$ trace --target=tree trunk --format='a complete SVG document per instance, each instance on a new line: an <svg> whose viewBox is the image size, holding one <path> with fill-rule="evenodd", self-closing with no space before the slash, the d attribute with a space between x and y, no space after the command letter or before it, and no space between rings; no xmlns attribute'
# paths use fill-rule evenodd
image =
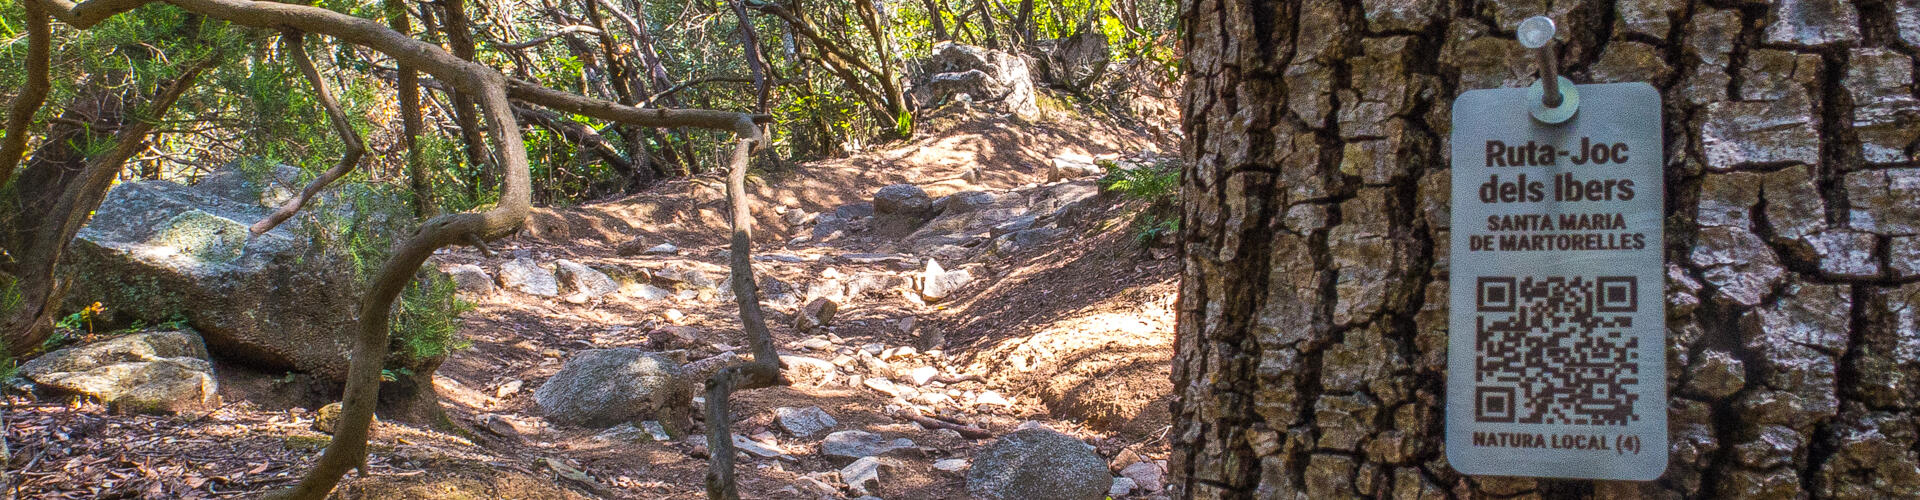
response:
<svg viewBox="0 0 1920 500"><path fill-rule="evenodd" d="M1920 429L1915 412L1920 387L1920 225L1915 58L1920 46L1920 5L1912 0L1847 2L1819 0L1719 8L1720 2L1642 0L1559 2L1542 13L1536 2L1269 0L1182 0L1186 29L1184 272L1178 316L1171 493L1174 498L1707 497L1910 498L1920 494ZM1521 18L1546 13L1560 25L1562 66L1576 83L1651 81L1664 99L1669 421L1669 467L1658 481L1630 482L1463 476L1448 465L1444 456L1450 178L1447 143L1454 96L1471 89L1529 85L1535 58L1510 37Z"/></svg>

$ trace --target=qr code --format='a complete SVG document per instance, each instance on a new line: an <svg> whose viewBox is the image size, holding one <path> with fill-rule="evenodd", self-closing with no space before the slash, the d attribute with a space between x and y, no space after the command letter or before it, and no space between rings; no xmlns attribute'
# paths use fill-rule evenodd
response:
<svg viewBox="0 0 1920 500"><path fill-rule="evenodd" d="M1475 417L1480 422L1625 426L1641 417L1633 412L1638 396L1626 390L1640 381L1639 339L1629 332L1639 302L1637 278L1629 276L1572 277L1564 276L1525 277L1489 276L1479 278L1476 286L1475 388Z"/></svg>

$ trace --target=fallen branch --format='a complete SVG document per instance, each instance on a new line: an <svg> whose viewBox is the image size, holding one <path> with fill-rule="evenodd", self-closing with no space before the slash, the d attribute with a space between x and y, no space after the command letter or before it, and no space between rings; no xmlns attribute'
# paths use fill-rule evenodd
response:
<svg viewBox="0 0 1920 500"><path fill-rule="evenodd" d="M952 430L969 439L984 439L994 437L991 432L978 428L928 417L920 414L917 409L907 408L895 413L895 417L918 423L923 427Z"/></svg>

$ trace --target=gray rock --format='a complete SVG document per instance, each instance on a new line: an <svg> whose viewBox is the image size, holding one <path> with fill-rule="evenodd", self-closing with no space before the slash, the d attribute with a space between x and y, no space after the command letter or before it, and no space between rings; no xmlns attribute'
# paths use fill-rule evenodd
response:
<svg viewBox="0 0 1920 500"><path fill-rule="evenodd" d="M1067 232L1063 229L1055 227L1045 227L1015 231L996 238L994 242L994 254L1002 256L1017 254L1039 247Z"/></svg>
<svg viewBox="0 0 1920 500"><path fill-rule="evenodd" d="M683 378L681 367L665 356L632 348L586 350L577 353L553 376L535 391L535 399L549 420L559 423L589 427L604 427L630 421L651 419L678 424L683 415L671 414L683 407L690 396L689 386Z"/></svg>
<svg viewBox="0 0 1920 500"><path fill-rule="evenodd" d="M496 289L493 278L482 268L476 265L468 264L461 264L448 267L444 270L453 281L458 291L469 293L490 293Z"/></svg>
<svg viewBox="0 0 1920 500"><path fill-rule="evenodd" d="M933 466L935 469L949 472L957 472L965 470L968 466L968 460L961 458L953 458L951 459L945 459L934 461Z"/></svg>
<svg viewBox="0 0 1920 500"><path fill-rule="evenodd" d="M558 281L552 272L536 263L530 258L523 256L502 264L496 277L500 287L542 297L556 297L559 293Z"/></svg>
<svg viewBox="0 0 1920 500"><path fill-rule="evenodd" d="M938 301L947 297L957 290L973 282L974 277L970 271L966 269L948 271L942 268L937 260L930 259L920 278L919 295L929 303Z"/></svg>
<svg viewBox="0 0 1920 500"><path fill-rule="evenodd" d="M1138 486L1133 479L1122 476L1123 477L1115 477L1111 486L1108 491L1108 495L1116 498L1124 496L1132 492Z"/></svg>
<svg viewBox="0 0 1920 500"><path fill-rule="evenodd" d="M776 420L783 429L797 437L809 437L822 431L832 428L838 424L837 420L816 405L804 408L780 407L775 409Z"/></svg>
<svg viewBox="0 0 1920 500"><path fill-rule="evenodd" d="M996 238L1009 233L1030 229L1035 225L1038 217L1033 215L1022 215L1005 221L995 225L990 229L990 235Z"/></svg>
<svg viewBox="0 0 1920 500"><path fill-rule="evenodd" d="M856 202L837 206L831 214L838 219L851 221L852 220L876 215L876 208L873 203L863 202Z"/></svg>
<svg viewBox="0 0 1920 500"><path fill-rule="evenodd" d="M1072 437L1042 428L1033 428L1013 432L999 437L989 448L975 456L967 475L967 490L976 498L1006 500L1045 498L1068 500L1099 500L1107 494L1113 482L1104 460L1088 445Z"/></svg>
<svg viewBox="0 0 1920 500"><path fill-rule="evenodd" d="M965 191L942 198L937 204L941 209L943 214L956 214L973 212L993 206L997 198L995 194L979 191Z"/></svg>
<svg viewBox="0 0 1920 500"><path fill-rule="evenodd" d="M830 325L839 307L835 301L825 297L817 297L805 305L795 316L795 330L805 333Z"/></svg>
<svg viewBox="0 0 1920 500"><path fill-rule="evenodd" d="M1034 196L1029 202L1029 208L1032 213L1045 215L1063 226L1070 224L1102 193L1095 179L1084 179L1059 183L1048 186Z"/></svg>
<svg viewBox="0 0 1920 500"><path fill-rule="evenodd" d="M880 455L896 449L913 447L914 443L907 438L889 439L873 433L857 430L836 431L826 436L819 445L821 454L834 461L843 462Z"/></svg>
<svg viewBox="0 0 1920 500"><path fill-rule="evenodd" d="M924 73L915 79L910 91L919 102L937 106L949 101L990 102L995 111L1015 114L1027 119L1038 118L1040 111L1035 99L1034 83L1026 61L1017 55L981 47L941 41L935 45L928 60L917 66L924 69Z"/></svg>
<svg viewBox="0 0 1920 500"><path fill-rule="evenodd" d="M893 459L869 456L857 459L840 470L841 478L849 487L853 495L863 496L880 492L883 474L890 475L897 466L897 462Z"/></svg>
<svg viewBox="0 0 1920 500"><path fill-rule="evenodd" d="M565 259L556 260L557 277L561 283L565 284L566 288L576 293L582 293L593 299L620 290L620 285L606 274L585 265Z"/></svg>
<svg viewBox="0 0 1920 500"><path fill-rule="evenodd" d="M344 380L358 305L364 289L346 252L310 237L315 231L334 231L333 226L350 224L367 234L411 234L405 203L347 184L324 192L312 210L304 210L265 235L248 237L247 227L268 215L262 203L282 199L261 193L266 188L235 171L220 171L200 185L190 187L166 181L127 182L114 187L70 245L62 265L75 278L65 300L74 310L96 301L112 305L117 320L159 323L181 316L204 337L207 345L222 355L266 369L311 372L336 381ZM296 168L286 175L299 180ZM354 196L350 204L339 197Z"/></svg>
<svg viewBox="0 0 1920 500"><path fill-rule="evenodd" d="M893 215L916 219L930 216L933 208L932 201L922 189L910 184L895 184L880 188L874 195L873 206L876 216Z"/></svg>
<svg viewBox="0 0 1920 500"><path fill-rule="evenodd" d="M1065 153L1053 157L1050 161L1050 168L1048 178L1049 182L1082 177L1102 175L1104 171L1091 156L1075 153Z"/></svg>
<svg viewBox="0 0 1920 500"><path fill-rule="evenodd" d="M838 373L838 368L832 363L828 361L810 357L793 355L781 355L780 359L785 368L781 373L797 384L802 383L815 386L820 386L830 382L835 379Z"/></svg>
<svg viewBox="0 0 1920 500"><path fill-rule="evenodd" d="M725 272L721 270L710 272L702 266L697 266L684 262L675 261L651 273L656 280L679 285L683 285L689 288L698 290L719 288L719 282L711 276Z"/></svg>
<svg viewBox="0 0 1920 500"><path fill-rule="evenodd" d="M648 248L645 244L643 239L639 238L633 238L617 245L615 249L616 256L628 257L640 255Z"/></svg>
<svg viewBox="0 0 1920 500"><path fill-rule="evenodd" d="M863 294L888 294L895 290L908 286L908 278L897 274L880 272L861 272L848 279L845 288L847 297L857 297Z"/></svg>
<svg viewBox="0 0 1920 500"><path fill-rule="evenodd" d="M82 395L99 400L118 412L135 413L176 413L210 408L218 403L217 386L203 341L199 335L189 331L168 331L131 334L102 341L58 350L33 359L20 366L19 375L57 393Z"/></svg>
<svg viewBox="0 0 1920 500"><path fill-rule="evenodd" d="M1133 480L1142 491L1155 492L1163 488L1163 476L1164 472L1158 464L1151 462L1137 462L1127 466L1121 470L1121 475Z"/></svg>
<svg viewBox="0 0 1920 500"><path fill-rule="evenodd" d="M761 457L768 458L778 457L784 454L783 452L760 442L736 434L732 436L732 444L737 450Z"/></svg>
<svg viewBox="0 0 1920 500"><path fill-rule="evenodd" d="M643 255L674 255L679 253L680 249L676 246L670 243L661 243L661 244L650 247L640 253Z"/></svg>
<svg viewBox="0 0 1920 500"><path fill-rule="evenodd" d="M647 283L637 283L623 288L627 295L637 299L649 301L662 300L673 296L673 292Z"/></svg>

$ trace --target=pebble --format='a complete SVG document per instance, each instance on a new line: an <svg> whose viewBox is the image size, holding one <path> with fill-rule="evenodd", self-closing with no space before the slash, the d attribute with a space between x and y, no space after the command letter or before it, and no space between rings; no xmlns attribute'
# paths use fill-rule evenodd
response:
<svg viewBox="0 0 1920 500"><path fill-rule="evenodd" d="M968 460L959 458L937 460L933 463L933 467L939 470L951 472L957 472L965 470L968 465Z"/></svg>

